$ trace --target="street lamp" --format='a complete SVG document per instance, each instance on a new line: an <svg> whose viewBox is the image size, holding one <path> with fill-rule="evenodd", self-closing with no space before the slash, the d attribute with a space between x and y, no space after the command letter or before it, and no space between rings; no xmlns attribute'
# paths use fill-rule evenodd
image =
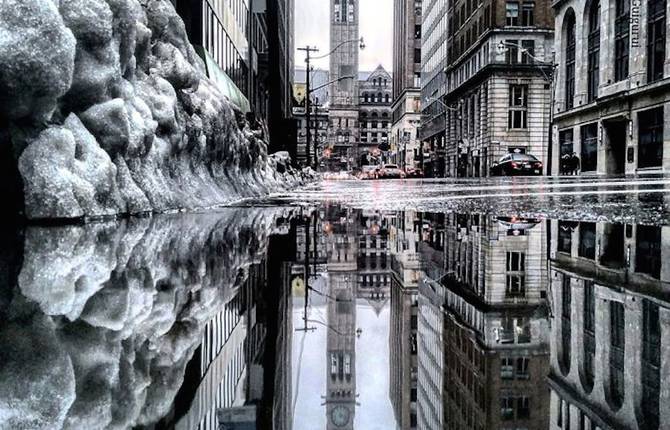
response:
<svg viewBox="0 0 670 430"><path fill-rule="evenodd" d="M542 74L545 81L550 83L551 87L549 121L547 158L547 171L551 172L552 168L553 148L553 124L555 97L555 70L557 66L553 61L549 63L539 59L532 54L529 49L523 47L517 44L506 41L500 41L497 47L498 53L502 54L508 51L510 47L518 49L523 53L533 60L533 64L539 69ZM551 68L551 74L548 76L544 69L548 67Z"/></svg>
<svg viewBox="0 0 670 430"><path fill-rule="evenodd" d="M310 147L312 142L311 135L311 113L310 100L311 94L314 90L310 87L310 77L311 67L310 63L312 59L322 59L327 57L332 54L343 45L350 43L359 43L359 49L365 49L365 45L363 37L356 39L352 39L344 41L334 47L331 51L324 55L316 57L311 57L311 52L319 52L318 48L307 45L305 48L298 48L298 50L307 52L305 60L306 64L306 96L305 100L306 116L306 131L307 135L306 144L306 154L307 164L310 165L311 163ZM318 170L318 155L315 141L313 150L314 152L314 170ZM337 79L319 87L316 89L319 89L338 81L349 78L351 77L341 77Z"/></svg>

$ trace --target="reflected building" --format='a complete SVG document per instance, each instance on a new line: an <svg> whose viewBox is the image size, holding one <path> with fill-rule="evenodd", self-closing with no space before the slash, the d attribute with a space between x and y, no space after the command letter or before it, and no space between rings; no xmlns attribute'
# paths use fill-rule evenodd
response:
<svg viewBox="0 0 670 430"><path fill-rule="evenodd" d="M398 213L395 225L391 228L389 241L390 247L392 273L390 296L391 300L389 341L390 363L390 390L389 395L398 427L402 429L414 429L417 425L417 365L418 283L422 276L418 247L419 240L417 214L412 211Z"/></svg>
<svg viewBox="0 0 670 430"><path fill-rule="evenodd" d="M500 428L545 429L548 424L548 405L549 393L544 381L549 363L548 325L546 310L546 231L544 222L516 219L499 219L491 216L448 214L425 218L422 252L428 278L420 287L419 348L419 410L427 411L419 416L419 428L477 429ZM426 376L422 379L422 367Z"/></svg>
<svg viewBox="0 0 670 430"><path fill-rule="evenodd" d="M668 283L670 279L670 228L653 226L561 221L551 224L551 259L550 263L553 311L551 339L551 372L549 376L551 391L551 429L567 429L571 428L602 429L619 428L652 430L666 427L670 419L670 393L662 386L670 371L670 346L664 341L670 333L670 307L668 303Z"/></svg>
<svg viewBox="0 0 670 430"><path fill-rule="evenodd" d="M355 330L356 330L357 245L355 240L357 228L354 212L350 209L338 207L326 207L323 214L324 220L324 230L327 234L326 240L328 277L327 334L326 370L327 368L326 389L324 399L327 417L327 429L353 429L357 397L356 382Z"/></svg>

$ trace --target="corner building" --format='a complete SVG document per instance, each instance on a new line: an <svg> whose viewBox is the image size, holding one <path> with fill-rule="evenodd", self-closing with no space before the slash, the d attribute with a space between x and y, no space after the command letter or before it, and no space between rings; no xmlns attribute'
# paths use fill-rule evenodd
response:
<svg viewBox="0 0 670 430"><path fill-rule="evenodd" d="M553 17L548 0L492 0L488 1L456 0L449 4L447 25L448 65L444 71L446 75L445 103L447 107L446 126L445 174L454 177L484 177L489 175L491 166L507 153L524 153L534 155L546 165L548 160L548 143L549 139L553 34Z"/></svg>
<svg viewBox="0 0 670 430"><path fill-rule="evenodd" d="M670 64L666 55L669 50L667 14L669 5L665 0L638 1L622 0L616 1L594 0L558 1L552 3L555 14L557 75L556 84L553 161L553 173L560 173L559 156L574 152L581 158L581 174L628 174L665 171L670 167L670 134L666 125L670 120L670 109L668 102L670 95Z"/></svg>

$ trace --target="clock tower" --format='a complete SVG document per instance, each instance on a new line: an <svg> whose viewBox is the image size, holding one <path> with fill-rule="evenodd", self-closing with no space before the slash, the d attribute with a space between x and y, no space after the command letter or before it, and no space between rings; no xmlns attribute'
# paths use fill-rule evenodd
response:
<svg viewBox="0 0 670 430"><path fill-rule="evenodd" d="M338 213L333 218L335 232L329 236L328 271L329 296L327 314L326 392L324 397L327 417L327 430L353 430L357 397L356 386L356 359L355 352L356 332L357 244L352 240L343 240L353 237L356 225L351 214Z"/></svg>
<svg viewBox="0 0 670 430"><path fill-rule="evenodd" d="M330 170L347 170L356 166L359 136L358 111L359 100L358 91L359 42L354 42L359 39L359 0L330 0L330 48L333 52L330 56L330 80L342 79L329 86L329 97L330 105L329 114L330 124L329 145L333 151L329 161Z"/></svg>

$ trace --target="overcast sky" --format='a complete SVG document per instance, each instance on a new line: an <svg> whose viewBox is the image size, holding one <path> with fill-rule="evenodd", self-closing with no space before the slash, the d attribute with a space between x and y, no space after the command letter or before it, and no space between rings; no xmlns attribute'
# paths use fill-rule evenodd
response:
<svg viewBox="0 0 670 430"><path fill-rule="evenodd" d="M361 52L359 67L361 71L372 71L381 63L390 73L392 69L392 40L393 0L360 0L360 34L365 40L366 48ZM322 53L327 53L329 45L329 8L330 0L295 0L295 42L296 48L308 45L318 47ZM296 51L295 58L295 65L304 67L304 51ZM325 69L329 69L329 59L325 59L313 61L314 66Z"/></svg>

